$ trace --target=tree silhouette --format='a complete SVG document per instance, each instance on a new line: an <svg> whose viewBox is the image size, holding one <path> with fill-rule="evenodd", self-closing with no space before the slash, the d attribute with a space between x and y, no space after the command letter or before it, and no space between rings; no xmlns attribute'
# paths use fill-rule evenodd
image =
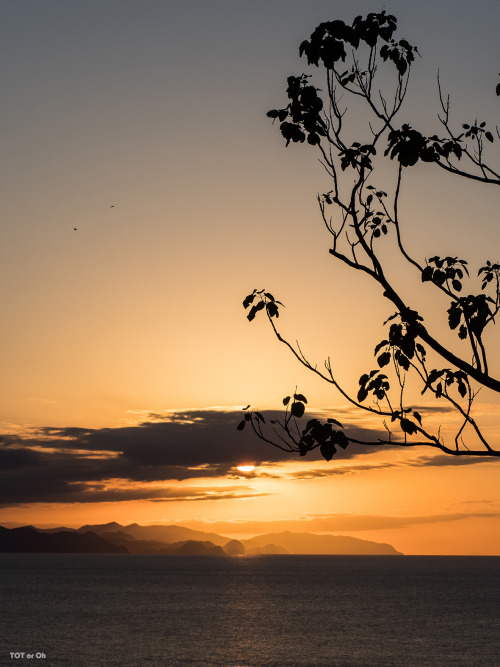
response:
<svg viewBox="0 0 500 667"><path fill-rule="evenodd" d="M320 24L300 46L300 55L307 58L308 63L324 70L324 91L314 86L310 75L290 76L287 81L288 104L267 114L278 125L287 145L308 142L320 155L320 160L331 181L331 190L317 197L322 220L332 238L331 256L336 260L376 283L395 311L386 321L387 336L375 346L376 367L362 375L354 392L347 390L334 372L329 358L321 370L307 359L298 344L291 344L278 330L277 322L282 304L268 291L255 289L243 301L250 322L260 311L266 315L274 334L302 365L331 385L352 405L381 419L387 436L369 441L352 438L337 419L303 421L307 399L297 392L283 399L284 415L267 423L262 413L247 407L239 431L249 424L260 438L281 449L304 455L319 447L323 457L329 461L339 448L345 449L351 443L375 447L428 445L452 455L499 456L500 451L490 444L473 415L473 404L480 387L500 392L500 381L490 374L484 332L493 325L500 306L500 264L489 260L477 270L480 293L465 293L474 289L468 262L455 256L435 256L421 261L412 256L405 245L399 204L402 180L411 174L411 167L422 162L449 173L451 178L476 180L488 186L500 184L500 176L486 161L487 147L496 140L484 121L463 123L458 131L451 126L449 98L444 98L438 78L441 135L426 136L407 124L397 125L417 48L395 37L397 19L384 11L356 17L350 26L339 20ZM390 274L386 251L390 244L423 283L428 283L448 299L447 324L457 335L457 345L449 345L412 306ZM433 430L407 400L408 388L417 384L421 394L432 395L455 413L459 420L451 439L446 439L440 428ZM348 143L343 99L361 101L370 117L362 130L368 139ZM393 188L378 186L380 167L390 163L394 172ZM392 77L392 93L387 97L374 82L387 67Z"/></svg>

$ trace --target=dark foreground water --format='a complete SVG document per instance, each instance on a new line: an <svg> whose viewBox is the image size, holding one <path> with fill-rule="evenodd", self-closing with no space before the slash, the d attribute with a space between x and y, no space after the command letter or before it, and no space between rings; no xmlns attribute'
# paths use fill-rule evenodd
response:
<svg viewBox="0 0 500 667"><path fill-rule="evenodd" d="M275 667L321 665L376 665L406 667L477 665L492 667L500 664L500 557L370 557L320 556L270 556L233 558L120 555L0 554L0 664L139 667L146 665L185 665Z"/></svg>

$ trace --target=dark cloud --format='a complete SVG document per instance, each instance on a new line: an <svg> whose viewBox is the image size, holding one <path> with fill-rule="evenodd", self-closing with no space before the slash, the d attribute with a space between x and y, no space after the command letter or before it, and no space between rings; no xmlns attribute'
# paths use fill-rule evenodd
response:
<svg viewBox="0 0 500 667"><path fill-rule="evenodd" d="M491 463L491 458L489 461L483 457L476 456L455 456L449 455L442 453L444 454L421 456L417 459L407 464L413 467L433 467L456 466L472 465L482 463Z"/></svg>
<svg viewBox="0 0 500 667"><path fill-rule="evenodd" d="M220 487L217 493L201 491L197 494L147 487L148 482L225 477L236 479L249 479L263 476L264 472L240 473L234 469L237 465L250 462L260 465L264 462L276 463L294 457L264 443L249 431L239 432L235 429L241 418L241 413L210 410L192 410L173 414L151 415L150 419L135 426L97 429L52 427L48 426L22 436L0 436L0 505L40 502L107 502L121 500L144 499L157 501L241 498L257 495L243 487L230 491L225 487ZM127 481L112 488L104 488L102 482L110 479Z"/></svg>
<svg viewBox="0 0 500 667"><path fill-rule="evenodd" d="M261 464L275 465L288 460L299 461L296 454L284 452L259 440L248 427L241 433L235 429L241 418L241 412L216 410L190 410L176 413L153 414L136 426L100 429L47 427L22 435L0 436L0 505L36 502L97 502L140 498L155 500L165 499L139 483L222 477L245 479L280 476L258 470ZM341 469L335 465L336 461L368 456L374 450L352 445L345 451L340 451L328 469L313 469L295 474L298 479L360 471L373 467L368 463ZM461 465L476 462L469 457L461 459L444 455L423 457L410 465L424 466ZM128 488L103 489L99 484L110 479L127 480ZM348 432L354 437L376 440L378 433L357 428ZM253 473L240 474L234 467L251 462L258 467ZM317 449L308 455L307 460L313 462L322 459ZM277 417L276 413L265 412L266 419ZM378 467L391 467L396 464L374 464Z"/></svg>

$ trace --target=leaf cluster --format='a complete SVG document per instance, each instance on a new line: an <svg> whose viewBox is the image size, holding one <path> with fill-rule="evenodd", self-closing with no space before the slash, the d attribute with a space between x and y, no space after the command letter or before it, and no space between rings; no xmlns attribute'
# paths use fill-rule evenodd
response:
<svg viewBox="0 0 500 667"><path fill-rule="evenodd" d="M279 318L279 310L278 306L283 306L283 303L275 299L271 293L260 290L254 289L252 293L246 296L243 302L243 307L246 309L251 306L249 313L247 315L247 319L252 322L258 312L265 309L270 318L274 317ZM258 301L254 303L256 299Z"/></svg>
<svg viewBox="0 0 500 667"><path fill-rule="evenodd" d="M301 456L305 456L307 452L319 446L321 454L325 460L330 461L339 447L345 450L349 444L349 440L343 431L334 430L333 425L343 428L342 424L335 419L329 418L326 422L322 422L318 419L312 419L308 421L302 433L299 443L299 452Z"/></svg>
<svg viewBox="0 0 500 667"><path fill-rule="evenodd" d="M474 138L478 139L483 135L488 141L492 143L494 142L494 138L492 133L486 129L486 122L482 122L478 124L477 119L474 124L462 124L462 128L466 130L465 135L466 138Z"/></svg>
<svg viewBox="0 0 500 667"><path fill-rule="evenodd" d="M379 369L374 369L368 374L363 374L359 380L359 389L357 395L357 399L359 403L365 401L369 394L372 393L376 399L381 400L385 398L390 388L390 386L387 375L380 373Z"/></svg>
<svg viewBox="0 0 500 667"><path fill-rule="evenodd" d="M237 430L240 431L244 430L246 424L251 422L253 418L262 423L265 423L265 419L259 411L254 410L251 412L246 412L243 419L237 426ZM249 405L243 410L247 410L251 406Z"/></svg>
<svg viewBox="0 0 500 667"><path fill-rule="evenodd" d="M379 13L370 13L364 18L358 15L350 26L340 20L321 23L311 35L309 40L304 40L299 47L299 54L306 56L309 64L319 66L320 60L327 69L333 69L338 60L345 61L346 55L346 45L357 49L362 41L371 48L375 47L379 38L390 44L392 48L397 48L402 54L407 53L411 54L414 49L406 42L406 46L399 43L396 46L392 39L393 34L397 26L396 16L388 15L383 11ZM396 59L386 54L394 63Z"/></svg>
<svg viewBox="0 0 500 667"><path fill-rule="evenodd" d="M417 341L417 335L415 327L406 321L398 323L392 323L389 329L388 338L383 340L376 345L374 352L375 357L379 354L377 358L377 362L380 368L386 366L391 360L406 371L410 369L410 364L416 353L419 353L422 360L425 360L426 351L423 345ZM400 314L396 314L394 317Z"/></svg>
<svg viewBox="0 0 500 667"><path fill-rule="evenodd" d="M308 83L310 76L303 74L299 77L289 76L287 80L287 95L290 100L289 104L284 109L274 109L267 112L267 116L280 121L280 130L286 141L286 147L290 142L302 143L307 139L308 143L312 145L319 144L321 136L326 136L326 126L320 114L323 107L323 101L318 94L318 89Z"/></svg>
<svg viewBox="0 0 500 667"><path fill-rule="evenodd" d="M417 420L420 426L422 425L422 420L421 416L418 412L413 410L410 408L404 410L398 411L394 411L391 416L391 422L399 421L400 426L402 430L405 434L412 435L417 432L418 428L416 424L409 419L406 415L409 413L413 413L413 417Z"/></svg>
<svg viewBox="0 0 500 667"><path fill-rule="evenodd" d="M443 369L441 370L433 369L428 376L424 387L421 393L424 394L427 389L431 388L437 398L447 395L447 389L456 383L457 385L458 392L463 399L466 395L468 390L470 391L470 386L468 377L466 373L460 370L458 371L453 371L450 369ZM433 386L436 381L437 385Z"/></svg>
<svg viewBox="0 0 500 667"><path fill-rule="evenodd" d="M408 167L413 166L420 160L427 162L437 162L442 158L448 159L453 154L458 160L462 157L463 150L459 142L461 138L453 139L441 139L434 135L431 137L427 137L407 124L403 124L401 129L393 129L389 132L388 139L388 146L384 154L392 159L397 159L403 167Z"/></svg>
<svg viewBox="0 0 500 667"><path fill-rule="evenodd" d="M478 276L484 273L482 280L482 289L484 290L488 284L495 278L496 278L498 284L500 277L500 264L496 263L492 263L488 260L485 266L481 267L478 271Z"/></svg>
<svg viewBox="0 0 500 667"><path fill-rule="evenodd" d="M330 461L339 448L345 450L349 444L349 438L343 431L336 428L343 429L343 425L337 419L329 418L323 422L317 418L309 419L304 427L300 427L298 421L304 417L307 399L302 393L296 393L285 397L282 402L285 409L285 416L283 420L274 419L269 421L274 428L279 427L293 444L287 451L297 451L302 457L318 447L324 459ZM242 431L249 422L256 433L265 439L260 426L265 423L265 419L260 412L253 410L245 413L243 419L237 426L237 430ZM246 406L245 411L251 406Z"/></svg>
<svg viewBox="0 0 500 667"><path fill-rule="evenodd" d="M428 259L426 266L422 272L421 278L422 282L432 281L435 284L440 287L446 283L448 287L451 286L457 292L461 292L464 273L468 276L467 261L453 257L447 257L443 259L437 256Z"/></svg>
<svg viewBox="0 0 500 667"><path fill-rule="evenodd" d="M297 418L301 418L304 414L305 410L305 404L307 403L307 399L304 395L295 393L293 396L293 401L290 406L291 415ZM286 408L288 406L292 397L288 396L283 399L283 404Z"/></svg>
<svg viewBox="0 0 500 667"><path fill-rule="evenodd" d="M472 332L476 337L480 337L486 325L493 315L489 303L494 304L494 300L484 294L464 296L453 302L448 310L448 321L450 329L454 330L459 327L458 335L460 339L466 339L468 331Z"/></svg>
<svg viewBox="0 0 500 667"><path fill-rule="evenodd" d="M343 149L339 153L341 160L341 168L344 172L349 166L356 167L363 167L367 169L372 169L372 163L369 156L377 153L374 145L370 144L361 145L359 142L354 142L351 147Z"/></svg>
<svg viewBox="0 0 500 667"><path fill-rule="evenodd" d="M384 61L391 60L396 67L400 76L403 77L407 70L410 63L414 61L414 52L418 52L416 47L412 47L405 39L401 39L398 43L391 39L389 44L383 45L380 50L380 56Z"/></svg>

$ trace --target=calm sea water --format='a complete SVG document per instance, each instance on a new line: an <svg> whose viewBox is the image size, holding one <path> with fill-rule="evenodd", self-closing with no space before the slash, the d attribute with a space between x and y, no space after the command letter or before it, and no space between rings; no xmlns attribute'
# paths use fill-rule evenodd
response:
<svg viewBox="0 0 500 667"><path fill-rule="evenodd" d="M230 558L122 555L0 554L0 664L88 667L114 666L125 667L192 665L230 667L256 667L377 665L402 667L500 665L500 557L397 557L271 556ZM22 657L11 657L11 652L26 654Z"/></svg>

